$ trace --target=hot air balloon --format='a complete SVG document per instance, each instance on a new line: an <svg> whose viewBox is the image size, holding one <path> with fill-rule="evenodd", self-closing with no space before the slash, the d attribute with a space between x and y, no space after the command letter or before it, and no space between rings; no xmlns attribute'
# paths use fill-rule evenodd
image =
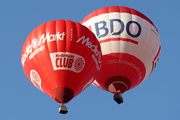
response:
<svg viewBox="0 0 180 120"><path fill-rule="evenodd" d="M158 62L161 48L160 40L158 31L152 21L143 14L134 9L126 7L120 6L108 6L110 7L105 7L97 10L91 13L84 18L81 23L89 28L96 36L100 43L102 52L102 66L100 71L95 78L93 84L98 87L106 91L108 91L114 94L114 100L119 104L123 102L123 98L121 96L123 93L137 86L145 80L152 72Z"/></svg>
<svg viewBox="0 0 180 120"><path fill-rule="evenodd" d="M68 20L54 20L49 22L44 23L34 29L28 36L22 48L21 60L23 69L26 75L34 86L35 86L40 90L52 98L57 102L62 104L59 109L59 112L65 114L67 113L67 108L63 105L68 102L83 91L92 83L94 79L94 75L100 70L101 63L101 59L102 55L100 45L96 37L88 28L84 26L79 23Z"/></svg>

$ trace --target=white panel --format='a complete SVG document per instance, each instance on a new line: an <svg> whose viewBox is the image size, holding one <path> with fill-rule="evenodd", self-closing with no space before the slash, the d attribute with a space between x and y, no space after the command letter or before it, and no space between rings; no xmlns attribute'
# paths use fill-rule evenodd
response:
<svg viewBox="0 0 180 120"><path fill-rule="evenodd" d="M111 50L112 52L111 42L110 41L108 42L99 44L101 45L102 55L104 55L112 53Z"/></svg>
<svg viewBox="0 0 180 120"><path fill-rule="evenodd" d="M99 15L98 17L96 16L88 20L91 25L92 31L96 34L95 28L94 25L97 21L106 21L108 30L109 31L107 36L100 38L99 41L102 40L110 38L125 38L133 40L138 42L138 44L135 44L131 42L127 41L114 41L103 43L101 43L102 51L103 55L105 54L109 54L112 52L116 53L118 52L127 53L136 57L142 61L145 65L146 69L146 74L145 78L148 77L152 69L152 66L153 60L157 54L159 49L160 44L160 40L158 32L157 32L155 27L147 21L138 16L127 13L121 13L115 12L113 13L108 13ZM127 34L126 30L127 24L127 23L132 20L133 21L137 21L141 26L142 30L140 36L134 38ZM110 26L109 19L120 19L124 24L124 31L119 35L112 35L110 32ZM139 29L136 24L133 24L133 22L130 26L132 29L132 34L136 34L137 33ZM121 29L121 26L117 25L119 24L118 22L114 24L114 31L116 32ZM87 22L83 23L86 24Z"/></svg>
<svg viewBox="0 0 180 120"><path fill-rule="evenodd" d="M106 23L106 26L104 27L109 28L110 28L109 21L109 14L101 14L103 15L99 15L98 18L98 22L103 21L107 22ZM99 41L110 38L110 31L109 33L110 29L108 29L108 33L107 36L99 38L98 37L100 36L97 36L97 37ZM103 34L105 33L105 30L101 30L99 31L101 36ZM99 27L103 27L101 25L103 24L99 24Z"/></svg>
<svg viewBox="0 0 180 120"><path fill-rule="evenodd" d="M120 51L121 45L120 47L120 42L118 41L111 41L112 51L110 52L115 53L116 53Z"/></svg>

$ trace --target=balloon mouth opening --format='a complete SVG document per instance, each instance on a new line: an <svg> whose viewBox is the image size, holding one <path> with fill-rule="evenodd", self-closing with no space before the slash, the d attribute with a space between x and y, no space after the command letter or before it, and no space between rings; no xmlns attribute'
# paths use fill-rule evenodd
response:
<svg viewBox="0 0 180 120"><path fill-rule="evenodd" d="M74 93L71 89L64 87L59 87L55 89L54 89L52 93L52 97L56 102L61 103L67 103L74 97Z"/></svg>
<svg viewBox="0 0 180 120"><path fill-rule="evenodd" d="M128 90L129 90L130 86L131 88L131 84L130 80L123 76L115 76L108 78L105 83L105 87L107 91L108 91L115 94L117 93L121 94Z"/></svg>

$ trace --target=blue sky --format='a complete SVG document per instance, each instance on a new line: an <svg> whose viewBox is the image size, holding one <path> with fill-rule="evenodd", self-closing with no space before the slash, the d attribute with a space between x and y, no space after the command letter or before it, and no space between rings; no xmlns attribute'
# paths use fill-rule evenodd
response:
<svg viewBox="0 0 180 120"><path fill-rule="evenodd" d="M180 81L180 61L179 52L180 36L179 38L180 18L179 14L180 8L180 4L179 0L166 1L158 0L153 0L149 1L143 0L87 0L89 1L81 0L63 0L65 1L57 0L0 0L0 7L0 66L0 119L3 120L51 120L75 120L73 119L82 120L112 120L116 119L121 120L175 120L179 119L180 111L179 95L180 87L179 89ZM58 113L59 104L33 86L25 75L23 71L20 59L21 59L21 51L23 43L30 32L36 27L45 22L61 19L79 22L87 15L97 9L108 6L112 6L113 5L131 7L141 12L151 19L159 31L162 47L160 56L160 60L152 74L141 84L137 87L123 94L124 102L123 104L119 105L113 101L113 95L98 88L92 85L76 97L66 105L69 111L68 114L64 115Z"/></svg>

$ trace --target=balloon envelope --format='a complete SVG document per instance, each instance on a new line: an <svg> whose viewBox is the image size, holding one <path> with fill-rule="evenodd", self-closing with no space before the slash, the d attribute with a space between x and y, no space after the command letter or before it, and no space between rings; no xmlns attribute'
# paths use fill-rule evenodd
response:
<svg viewBox="0 0 180 120"><path fill-rule="evenodd" d="M143 14L134 9L120 6L111 6L109 7L105 7L97 10L91 13L84 18L81 23L89 28L95 34L98 39L100 43L103 56L102 57L102 68L98 74L95 78L94 85L104 90L108 91L112 93L119 93L121 94L137 86L149 76L153 70L156 65L158 61L161 48L160 40L158 31L152 21Z"/></svg>
<svg viewBox="0 0 180 120"><path fill-rule="evenodd" d="M79 23L68 20L55 20L43 24L35 28L28 36L24 44L22 49L21 60L24 72L32 83L40 90L45 93L51 97L56 101L60 103L67 103L73 98L87 88L93 81L94 74L95 74L99 71L101 63L101 57L102 55L100 45L94 34L87 28Z"/></svg>

